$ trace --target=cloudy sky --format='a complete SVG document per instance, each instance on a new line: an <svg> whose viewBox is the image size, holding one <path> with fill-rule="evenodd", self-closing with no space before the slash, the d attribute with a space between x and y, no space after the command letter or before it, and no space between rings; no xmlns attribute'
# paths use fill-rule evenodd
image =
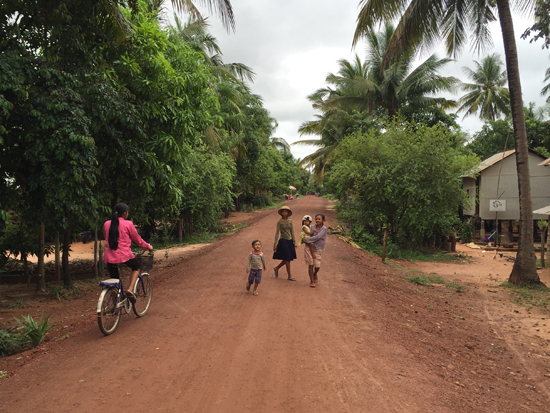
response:
<svg viewBox="0 0 550 413"><path fill-rule="evenodd" d="M302 122L313 119L315 113L306 97L323 85L327 73L338 71L337 61L342 58L352 59L355 53L364 58L366 48L362 42L353 51L351 46L357 18L359 0L278 0L232 0L236 21L236 32L227 33L217 16L210 17L211 33L217 38L224 56L224 62L240 62L252 67L257 75L255 83L251 86L253 93L262 96L266 108L279 124L274 136L281 137L292 143L301 139L297 131ZM518 48L524 103L533 102L542 107L545 100L540 94L546 69L550 66L549 51L541 49L540 42L531 44L519 37L530 24L529 19L518 16L514 21ZM494 47L480 56L466 49L457 61L448 65L443 74L467 81L462 71L463 66L473 67L473 61L482 59L484 55L495 52L499 53L505 61L499 24L494 24L492 28ZM482 122L472 117L464 119L459 121L464 130L472 134L481 128ZM298 145L292 147L292 152L296 158L302 158L316 149L308 146ZM435 50L442 58L445 51L441 50ZM204 9L204 15L208 16L208 11Z"/></svg>

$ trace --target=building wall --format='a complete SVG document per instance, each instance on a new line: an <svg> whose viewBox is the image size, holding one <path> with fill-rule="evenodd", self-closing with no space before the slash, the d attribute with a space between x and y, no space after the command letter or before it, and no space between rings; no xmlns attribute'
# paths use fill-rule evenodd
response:
<svg viewBox="0 0 550 413"><path fill-rule="evenodd" d="M497 199L506 200L506 212L498 212L498 220L519 220L519 196L516 167L516 155L514 154L509 156L502 161L495 164L481 172L479 193L480 211L480 215L483 220L496 219L496 212L489 210L490 199ZM544 158L538 156L529 152L529 166L531 178L531 186L532 204L533 210L546 206L550 204L550 167L537 166ZM548 219L546 215L535 214L532 219ZM500 183L499 180L499 171L500 173Z"/></svg>
<svg viewBox="0 0 550 413"><path fill-rule="evenodd" d="M475 206L476 192L476 178L464 177L463 180L463 190L469 194L470 201L471 205L470 208L466 208L462 211L464 215L471 216L475 215L475 210L476 210Z"/></svg>

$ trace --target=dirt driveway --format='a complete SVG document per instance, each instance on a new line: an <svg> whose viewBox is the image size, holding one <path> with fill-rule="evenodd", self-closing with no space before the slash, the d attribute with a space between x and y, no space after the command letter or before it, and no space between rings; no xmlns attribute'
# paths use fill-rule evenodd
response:
<svg viewBox="0 0 550 413"><path fill-rule="evenodd" d="M0 370L16 371L0 381L0 412L345 412L533 412L550 411L544 371L547 361L541 357L530 371L521 358L498 334L474 288L458 294L454 289L418 287L398 277L396 271L332 235L328 237L318 288L310 289L301 248L291 268L298 282L287 281L283 270L278 280L269 269L264 275L258 297L246 293L245 263L252 239L261 239L269 268L276 264L270 257L278 214L274 210L259 213L247 228L207 247L199 254L176 265L153 273L155 296L149 314L141 320L126 314L114 336L103 337L93 319L86 317L80 332L67 340L49 344L0 362ZM311 196L286 203L294 210L293 221L297 233L302 215L325 212L329 224L335 220L334 211L325 209L329 201ZM97 296L91 294L84 302L92 315Z"/></svg>

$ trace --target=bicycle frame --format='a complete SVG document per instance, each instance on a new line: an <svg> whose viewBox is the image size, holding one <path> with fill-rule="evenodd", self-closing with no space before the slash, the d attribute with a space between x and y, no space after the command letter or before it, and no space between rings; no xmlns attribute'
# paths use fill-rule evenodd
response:
<svg viewBox="0 0 550 413"><path fill-rule="evenodd" d="M100 286L106 288L113 287L117 287L118 291L115 306L116 310L119 311L124 307L119 304L128 299L128 297L125 292L122 281L121 279L109 279L100 282ZM141 270L138 275L138 281L141 280L141 283L137 282L142 286L143 294L146 294L145 287L143 280L143 275L148 275L148 273L141 273ZM101 300L98 300L97 312L101 312ZM109 301L111 298L109 296Z"/></svg>

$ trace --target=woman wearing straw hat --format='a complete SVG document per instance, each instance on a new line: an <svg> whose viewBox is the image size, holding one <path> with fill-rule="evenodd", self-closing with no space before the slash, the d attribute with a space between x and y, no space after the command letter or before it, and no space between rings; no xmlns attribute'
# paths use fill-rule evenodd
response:
<svg viewBox="0 0 550 413"><path fill-rule="evenodd" d="M297 280L291 276L290 261L296 259L296 244L292 222L289 218L292 214L292 210L287 206L284 206L277 211L281 215L281 219L277 222L277 226L275 238L273 259L278 260L282 260L280 264L274 268L275 277L278 277L278 271L282 266L286 265L288 280L293 281Z"/></svg>

